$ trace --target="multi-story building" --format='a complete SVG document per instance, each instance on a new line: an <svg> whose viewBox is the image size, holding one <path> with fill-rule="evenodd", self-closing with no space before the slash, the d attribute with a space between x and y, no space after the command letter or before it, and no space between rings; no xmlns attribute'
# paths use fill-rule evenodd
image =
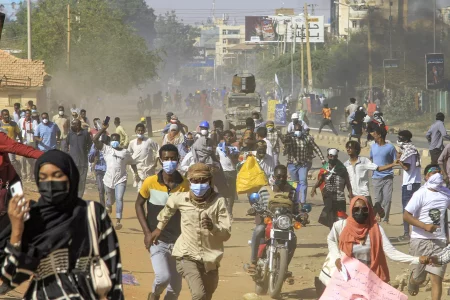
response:
<svg viewBox="0 0 450 300"><path fill-rule="evenodd" d="M245 25L228 25L222 22L218 22L217 26L219 29L219 39L216 43L216 66L227 64L227 60L232 59L233 55L228 53L228 49L238 44L245 43Z"/></svg>

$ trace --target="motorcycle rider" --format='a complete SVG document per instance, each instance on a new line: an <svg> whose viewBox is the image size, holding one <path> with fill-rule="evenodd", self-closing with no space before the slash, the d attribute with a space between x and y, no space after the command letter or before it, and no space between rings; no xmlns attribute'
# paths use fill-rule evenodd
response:
<svg viewBox="0 0 450 300"><path fill-rule="evenodd" d="M260 195L258 205L262 209L267 209L271 194L267 189L271 189L274 193L286 195L293 203L293 214L296 215L300 214L299 204L294 200L296 199L295 195L296 191L287 181L287 167L284 165L279 165L275 167L273 176L269 179L269 185L261 188L258 193ZM253 232L251 243L251 261L247 268L247 273L251 275L256 274L256 267L258 251L261 239L264 238L266 226L261 216L254 212L254 208L250 208L248 212L249 215L255 215L255 228ZM295 252L297 243L297 237L293 233L292 238L289 242L288 257L288 264L289 264ZM293 283L292 273L288 271L287 282L291 284Z"/></svg>

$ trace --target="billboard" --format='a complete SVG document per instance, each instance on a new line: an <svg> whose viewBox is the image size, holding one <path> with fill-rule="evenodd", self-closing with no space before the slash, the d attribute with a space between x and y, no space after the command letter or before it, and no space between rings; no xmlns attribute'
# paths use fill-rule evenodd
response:
<svg viewBox="0 0 450 300"><path fill-rule="evenodd" d="M205 47L195 47L195 52L193 58L196 61L205 61L206 57L206 51Z"/></svg>
<svg viewBox="0 0 450 300"><path fill-rule="evenodd" d="M297 43L306 42L306 26L303 14L298 16L246 16L245 21L246 42L257 42L266 43L284 41L286 36L287 42L292 42L294 39L294 31L295 33L295 40ZM324 16L309 16L309 27L310 43L324 43L324 37L325 33L324 26Z"/></svg>
<svg viewBox="0 0 450 300"><path fill-rule="evenodd" d="M274 23L269 17L265 16L245 16L245 42L276 42L278 38L275 31Z"/></svg>
<svg viewBox="0 0 450 300"><path fill-rule="evenodd" d="M426 83L427 89L438 89L444 87L444 55L440 53L435 53L431 54L426 54L425 58L426 68Z"/></svg>

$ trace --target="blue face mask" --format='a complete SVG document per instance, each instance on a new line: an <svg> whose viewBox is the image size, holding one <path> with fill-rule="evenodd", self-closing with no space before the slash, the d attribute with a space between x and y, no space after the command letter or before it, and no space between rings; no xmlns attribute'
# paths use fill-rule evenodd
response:
<svg viewBox="0 0 450 300"><path fill-rule="evenodd" d="M177 167L178 163L177 161L164 161L162 162L163 166L163 170L168 174L170 174L174 173Z"/></svg>
<svg viewBox="0 0 450 300"><path fill-rule="evenodd" d="M202 197L210 188L210 187L209 183L199 183L201 184L190 183L190 189L193 193L194 195L198 197Z"/></svg>
<svg viewBox="0 0 450 300"><path fill-rule="evenodd" d="M120 146L120 142L118 141L111 141L110 144L111 147L114 148L118 148Z"/></svg>

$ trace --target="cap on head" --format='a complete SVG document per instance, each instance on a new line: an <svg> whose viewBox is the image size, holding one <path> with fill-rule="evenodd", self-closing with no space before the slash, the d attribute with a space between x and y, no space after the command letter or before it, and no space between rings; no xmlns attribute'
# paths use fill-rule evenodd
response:
<svg viewBox="0 0 450 300"><path fill-rule="evenodd" d="M330 155L337 156L339 151L338 149L333 148L329 148L327 151L328 155Z"/></svg>
<svg viewBox="0 0 450 300"><path fill-rule="evenodd" d="M291 119L298 119L299 117L297 113L293 113L291 116Z"/></svg>

